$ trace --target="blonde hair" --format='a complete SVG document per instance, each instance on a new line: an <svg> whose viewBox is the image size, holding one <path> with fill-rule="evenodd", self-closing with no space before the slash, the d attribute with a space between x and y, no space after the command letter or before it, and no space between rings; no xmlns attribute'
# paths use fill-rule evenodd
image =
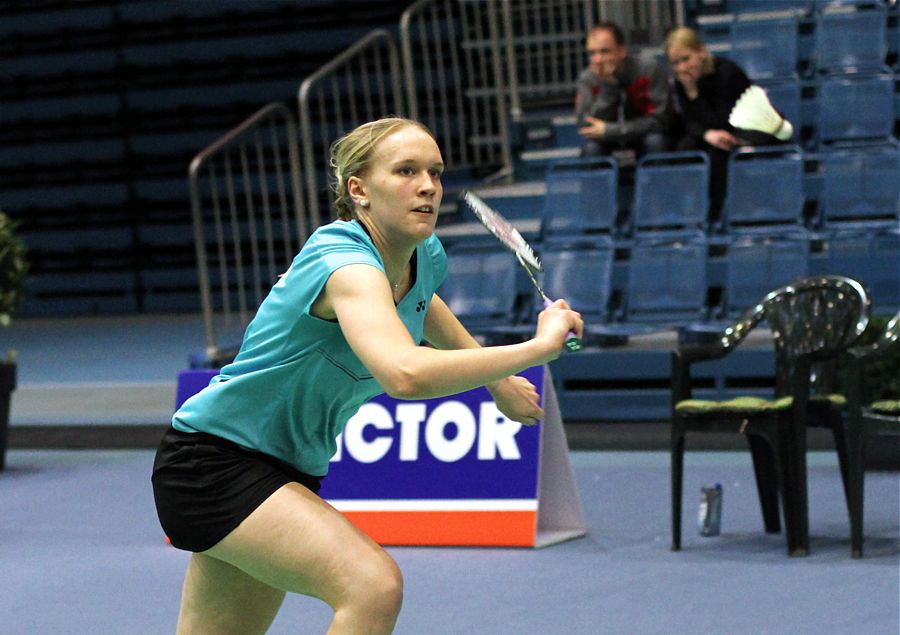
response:
<svg viewBox="0 0 900 635"><path fill-rule="evenodd" d="M700 37L694 29L687 27L677 27L670 31L665 38L664 47L664 51L667 55L670 48L675 45L695 51L704 53L704 57L701 66L701 73L706 74L713 72L713 60Z"/></svg>
<svg viewBox="0 0 900 635"><path fill-rule="evenodd" d="M350 177L364 175L370 166L372 158L372 151L381 140L399 129L410 126L417 127L433 138L433 133L422 123L402 117L387 117L360 125L352 131L338 139L332 144L329 152L335 196L334 206L337 217L342 220L350 220L356 217L355 204L348 191L347 182Z"/></svg>

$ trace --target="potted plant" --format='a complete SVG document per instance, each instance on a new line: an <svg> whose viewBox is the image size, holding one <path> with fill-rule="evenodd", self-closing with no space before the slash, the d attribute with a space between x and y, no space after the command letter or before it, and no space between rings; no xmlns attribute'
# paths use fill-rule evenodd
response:
<svg viewBox="0 0 900 635"><path fill-rule="evenodd" d="M10 325L12 315L18 307L24 294L25 279L28 271L28 265L25 255L26 247L16 233L17 224L0 210L0 328ZM10 350L4 355L0 355L0 471L5 467L5 459L8 437L11 394L16 386L16 356L14 350Z"/></svg>

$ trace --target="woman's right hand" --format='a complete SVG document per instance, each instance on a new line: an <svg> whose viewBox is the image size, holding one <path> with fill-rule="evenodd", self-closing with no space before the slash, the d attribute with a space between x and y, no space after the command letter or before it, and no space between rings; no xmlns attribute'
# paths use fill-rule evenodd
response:
<svg viewBox="0 0 900 635"><path fill-rule="evenodd" d="M563 300L558 299L541 312L538 317L535 335L535 339L547 342L550 356L546 361L554 360L561 354L569 333L574 332L578 338L583 338L583 320L581 314L575 311Z"/></svg>
<svg viewBox="0 0 900 635"><path fill-rule="evenodd" d="M724 151L732 151L738 144L737 139L729 132L725 130L708 129L704 135L704 140L710 145Z"/></svg>

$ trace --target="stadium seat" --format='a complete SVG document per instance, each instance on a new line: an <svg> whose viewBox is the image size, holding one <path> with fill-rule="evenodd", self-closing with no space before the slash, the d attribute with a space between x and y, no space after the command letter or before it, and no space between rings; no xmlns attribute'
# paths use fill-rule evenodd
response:
<svg viewBox="0 0 900 635"><path fill-rule="evenodd" d="M804 157L800 147L793 145L785 146L754 148L743 148L733 153L729 159L728 184L723 211L726 229L731 232L740 231L747 232L762 231L770 234L773 227L785 227L802 225L805 196L803 185L804 177Z"/></svg>
<svg viewBox="0 0 900 635"><path fill-rule="evenodd" d="M447 278L438 293L464 325L475 335L483 334L490 327L513 324L516 318L515 309L518 292L516 278L518 270L513 255L499 246L459 246L448 253L449 271Z"/></svg>
<svg viewBox="0 0 900 635"><path fill-rule="evenodd" d="M730 50L727 55L745 71L750 79L756 81L796 77L798 62L798 21L796 17L758 18L751 14L749 18L738 15L731 26L730 37Z"/></svg>
<svg viewBox="0 0 900 635"><path fill-rule="evenodd" d="M821 73L834 74L854 73L878 70L884 65L887 53L886 7L877 4L863 5L834 4L817 11L815 19L815 60L816 70Z"/></svg>
<svg viewBox="0 0 900 635"><path fill-rule="evenodd" d="M896 224L893 228L864 230L860 229L851 230L839 229L830 231L825 242L823 262L818 268L822 273L847 276L860 281L869 292L873 306L873 312L880 314L889 313L900 309L900 230Z"/></svg>
<svg viewBox="0 0 900 635"><path fill-rule="evenodd" d="M640 159L636 168L634 197L631 220L633 231L637 234L675 229L683 232L686 228L701 228L706 221L709 208L709 158L704 152L676 152L670 153L647 154Z"/></svg>
<svg viewBox="0 0 900 635"><path fill-rule="evenodd" d="M749 307L757 303L770 291L807 275L809 271L810 239L804 231L770 235L743 235L733 237L728 247L724 291L724 313L729 318L736 318Z"/></svg>
<svg viewBox="0 0 900 635"><path fill-rule="evenodd" d="M668 237L650 237L636 238L630 254L624 304L623 320L626 331L635 334L642 332L677 328L705 318L707 313L707 241L703 232L698 231L685 234L678 238Z"/></svg>
<svg viewBox="0 0 900 635"><path fill-rule="evenodd" d="M604 342L603 337L606 333L606 324L609 320L614 248L612 240L608 236L601 235L572 241L546 241L541 246L540 257L544 270L539 276L539 281L549 299L564 299L574 308L582 314L585 324L584 343L590 345ZM512 340L521 340L531 336L534 331L537 315L543 308L543 299L529 283L526 291L532 299L521 324L498 326L487 330L489 340L499 343Z"/></svg>
<svg viewBox="0 0 900 635"><path fill-rule="evenodd" d="M600 237L589 242L570 244L547 242L542 247L540 255L544 270L540 280L545 292L551 299L564 298L568 303L582 314L587 324L597 324L606 322L609 314L609 300L612 286L613 242L607 237Z"/></svg>
<svg viewBox="0 0 900 635"><path fill-rule="evenodd" d="M894 83L893 74L886 72L878 73L829 76L822 79L819 85L818 96L819 111L817 133L820 144L851 140L883 140L891 137L894 125Z"/></svg>
<svg viewBox="0 0 900 635"><path fill-rule="evenodd" d="M825 150L821 161L822 191L819 203L819 214L825 226L852 225L897 227L900 222L900 146L895 142L883 144L829 147Z"/></svg>
<svg viewBox="0 0 900 635"><path fill-rule="evenodd" d="M616 161L609 157L602 157L559 162L554 164L548 170L546 181L546 194L544 199L542 233L545 238L572 236L594 233L610 233L614 227L618 210L618 169Z"/></svg>

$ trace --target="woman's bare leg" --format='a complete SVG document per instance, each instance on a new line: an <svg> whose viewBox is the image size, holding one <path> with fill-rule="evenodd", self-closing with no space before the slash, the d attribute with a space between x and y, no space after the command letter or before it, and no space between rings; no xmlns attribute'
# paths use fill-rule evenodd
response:
<svg viewBox="0 0 900 635"><path fill-rule="evenodd" d="M194 558L186 576L180 624L205 624L207 620L226 625L243 620L243 633L266 632L286 591L317 597L329 604L335 612L329 634L379 634L392 632L402 601L402 577L396 564L386 552L336 510L303 486L291 482L274 493L237 528L211 549ZM206 566L210 558L239 570ZM247 610L251 601L259 602L259 607ZM217 579L218 574L223 576L224 586Z"/></svg>
<svg viewBox="0 0 900 635"><path fill-rule="evenodd" d="M285 596L285 592L260 582L232 565L202 553L192 555L185 578L177 631L178 635L252 635L265 633L275 617Z"/></svg>

